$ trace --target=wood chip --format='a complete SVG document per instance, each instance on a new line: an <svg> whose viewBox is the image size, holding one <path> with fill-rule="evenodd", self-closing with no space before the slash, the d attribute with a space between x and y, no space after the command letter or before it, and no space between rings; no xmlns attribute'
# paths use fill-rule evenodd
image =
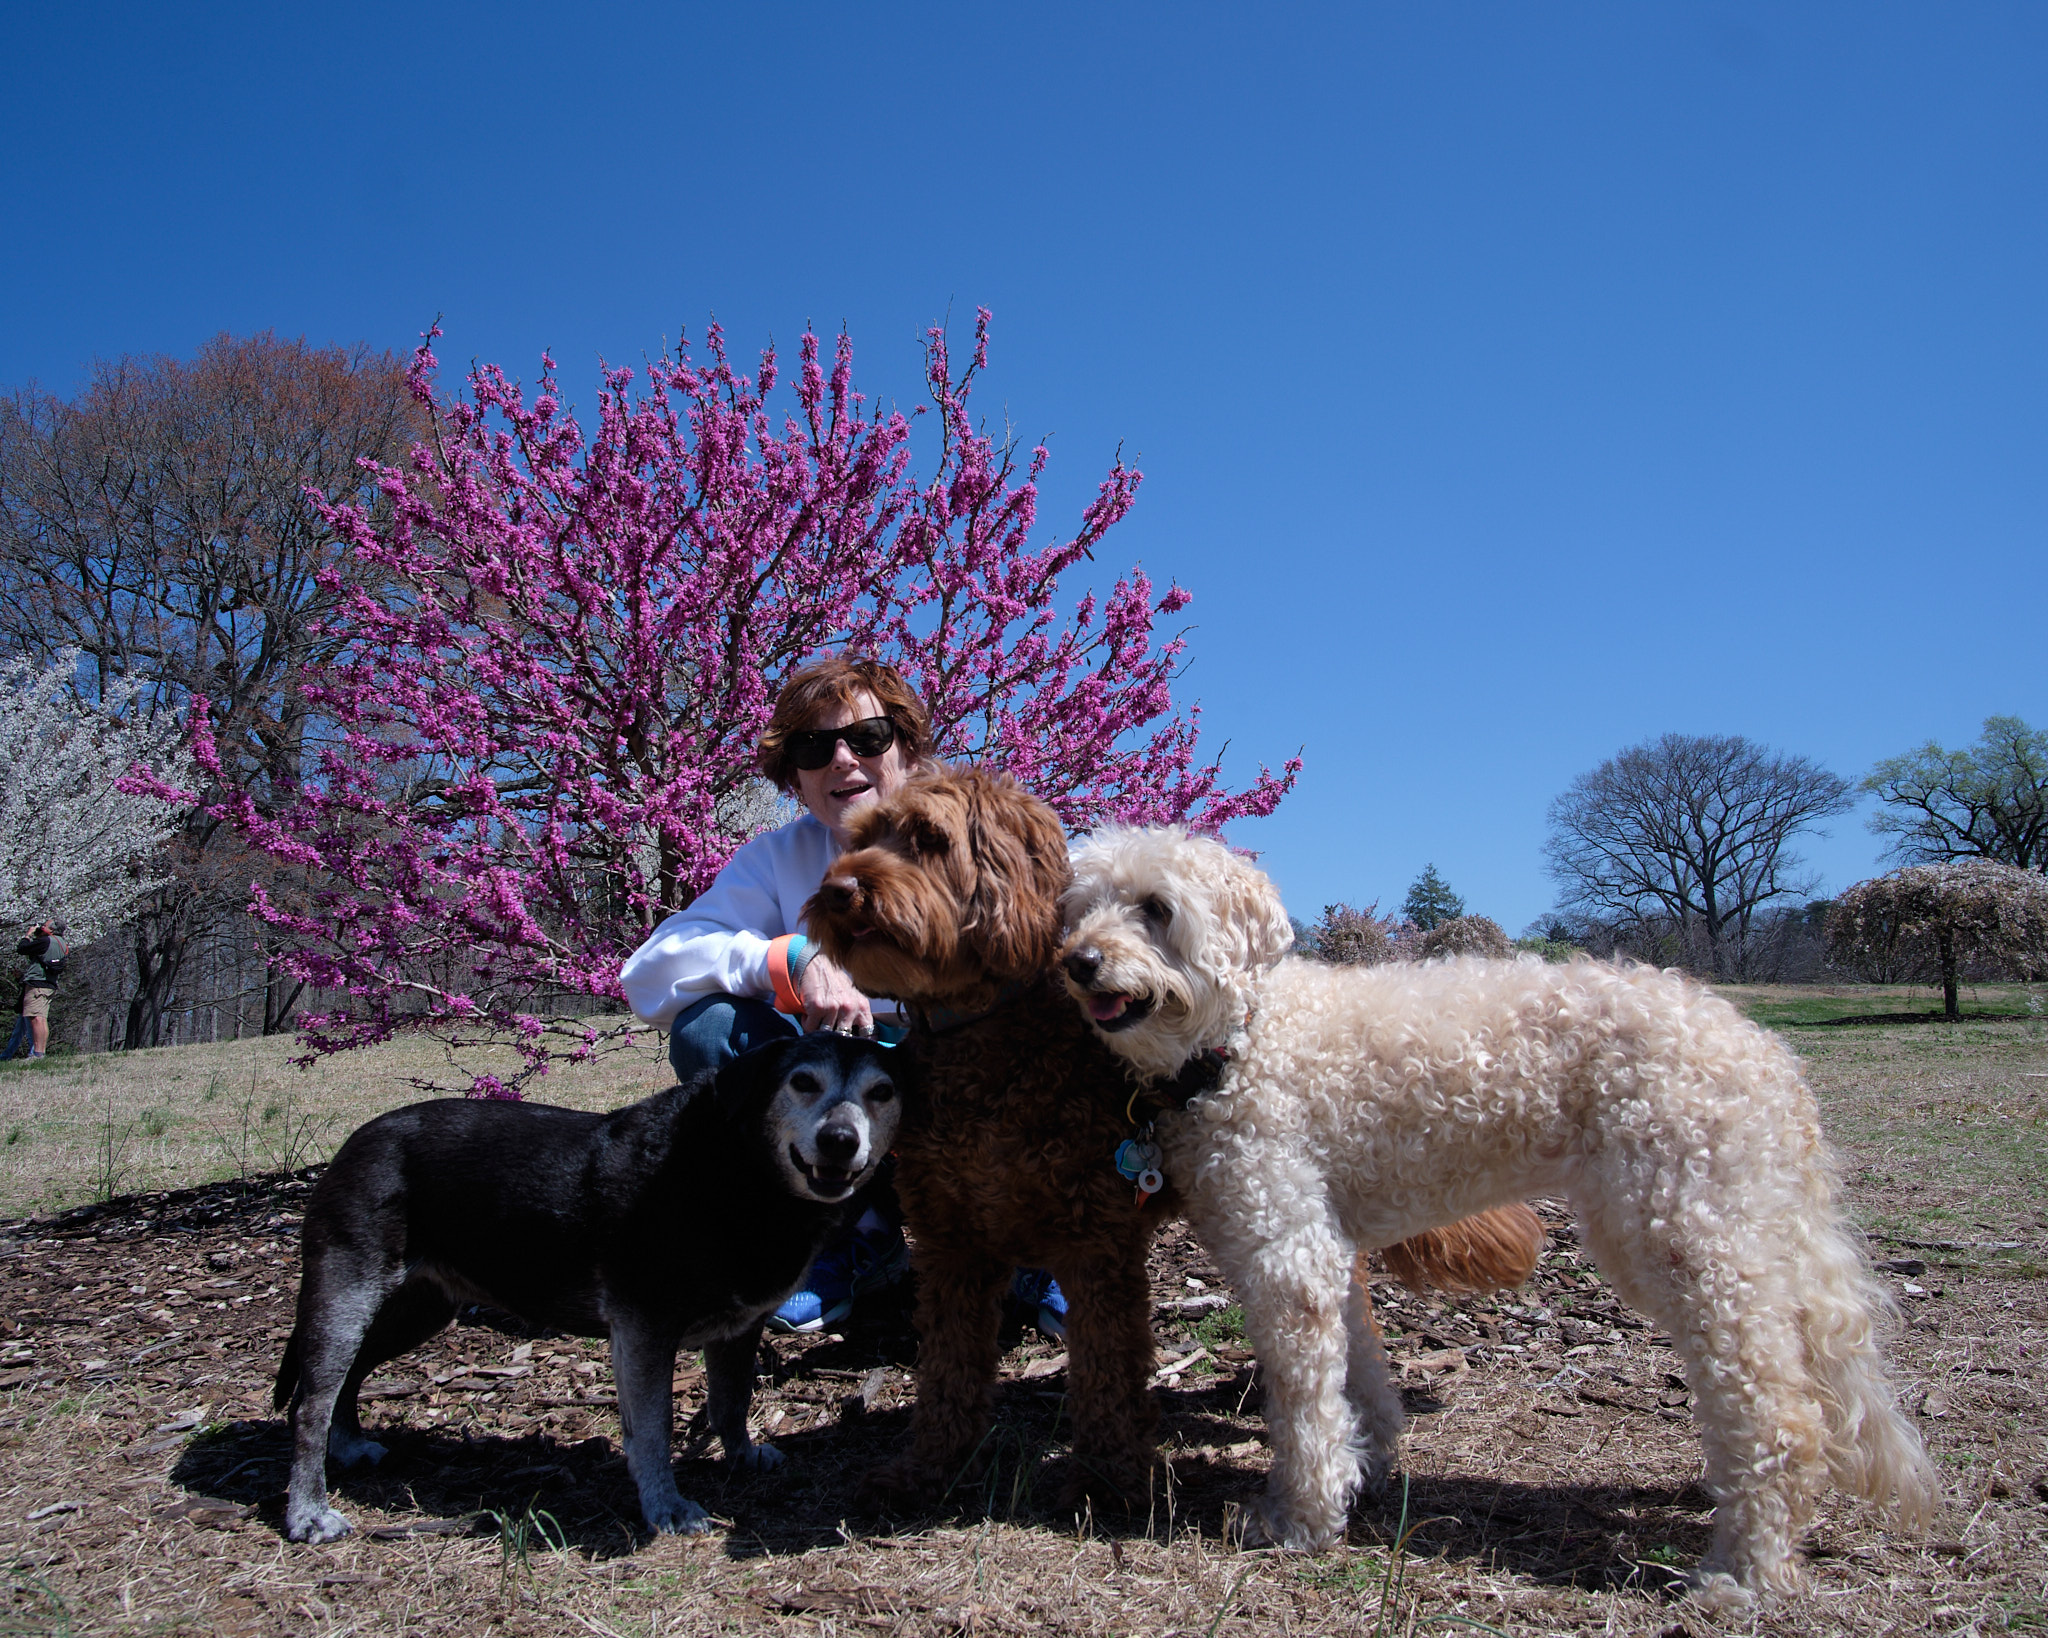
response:
<svg viewBox="0 0 2048 1638"><path fill-rule="evenodd" d="M768 1609L792 1614L835 1614L876 1615L894 1613L902 1607L896 1595L886 1589L857 1584L843 1585L826 1584L807 1587L799 1584L791 1589L756 1589L749 1595Z"/></svg>
<svg viewBox="0 0 2048 1638"><path fill-rule="evenodd" d="M403 1524L373 1527L363 1532L370 1540L393 1541L415 1537L472 1534L486 1515L482 1514L471 1514L455 1518L424 1519Z"/></svg>
<svg viewBox="0 0 2048 1638"><path fill-rule="evenodd" d="M244 1505L206 1497L178 1498L154 1515L165 1520L185 1519L197 1526L217 1528L234 1528L256 1511L253 1505Z"/></svg>
<svg viewBox="0 0 2048 1638"><path fill-rule="evenodd" d="M1412 1371L1427 1375L1462 1373L1470 1368L1464 1349L1449 1347L1437 1351L1417 1353L1403 1357L1399 1362L1402 1374Z"/></svg>

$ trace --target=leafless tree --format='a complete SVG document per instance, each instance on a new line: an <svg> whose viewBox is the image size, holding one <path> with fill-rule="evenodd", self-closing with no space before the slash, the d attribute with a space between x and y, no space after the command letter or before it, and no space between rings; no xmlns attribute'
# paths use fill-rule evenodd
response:
<svg viewBox="0 0 2048 1638"><path fill-rule="evenodd" d="M1787 844L1800 832L1852 805L1849 783L1808 759L1775 753L1740 736L1667 735L1629 748L1579 778L1551 804L1545 856L1565 910L1607 922L1663 921L1674 933L1679 960L1717 978L1748 977L1759 912L1811 890Z"/></svg>
<svg viewBox="0 0 2048 1638"><path fill-rule="evenodd" d="M364 348L319 348L267 334L210 341L193 360L137 356L95 364L85 389L68 401L30 385L0 400L0 646L44 661L68 646L83 651L101 689L121 678L146 683L160 706L182 710L194 695L205 695L222 730L221 785L247 790L258 799L299 776L318 718L298 679L330 650L322 622L347 594L357 573L304 499L307 486L374 505L378 491L360 463L366 458L397 465L428 423L406 388L400 359ZM202 806L169 851L173 882L152 898L132 930L133 982L122 1044L154 1045L186 955L239 913L256 870ZM291 997L275 987L265 1001L266 1028L284 1027Z"/></svg>
<svg viewBox="0 0 2048 1638"><path fill-rule="evenodd" d="M2048 731L2034 729L2015 715L1987 718L1977 745L1950 753L1932 740L1913 752L1878 763L1859 788L1879 798L1881 806L1868 823L1875 833L1892 836L1892 856L1907 862L1935 862L1949 859L1986 858L2022 869L2048 873Z"/></svg>

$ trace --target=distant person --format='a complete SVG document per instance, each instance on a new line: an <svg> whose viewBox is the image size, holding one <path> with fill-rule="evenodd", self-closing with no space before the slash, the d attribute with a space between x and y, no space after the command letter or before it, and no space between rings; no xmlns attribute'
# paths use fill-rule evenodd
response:
<svg viewBox="0 0 2048 1638"><path fill-rule="evenodd" d="M26 1055L30 1061L44 1058L47 1049L49 1009L57 978L61 975L68 959L67 925L61 917L52 917L34 927L16 944L17 953L29 959L21 977L20 1017L5 1057L16 1056L25 1028L31 1048Z"/></svg>

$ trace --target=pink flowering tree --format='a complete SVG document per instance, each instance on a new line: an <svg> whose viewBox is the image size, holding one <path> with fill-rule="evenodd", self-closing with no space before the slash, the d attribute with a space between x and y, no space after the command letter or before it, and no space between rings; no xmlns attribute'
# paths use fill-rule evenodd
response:
<svg viewBox="0 0 2048 1638"><path fill-rule="evenodd" d="M471 1092L506 1096L562 1058L580 1060L630 1039L634 1024L589 1002L619 999L618 966L652 926L702 890L774 807L753 766L753 748L788 671L825 652L856 649L894 661L930 702L940 754L1005 767L1080 830L1105 821L1180 821L1203 831L1271 811L1292 783L1299 760L1234 792L1197 752L1199 710L1173 704L1185 637L1154 631L1190 599L1134 570L1103 595L1060 596L1062 582L1130 508L1141 474L1115 461L1070 535L1033 544L1045 452L990 438L969 413L972 383L987 361L988 313L980 312L970 361L956 372L942 331L927 339L930 436L919 467L911 417L869 406L851 384L851 346L842 334L828 366L815 335L803 335L793 390L773 408L780 363L771 349L750 376L734 365L715 326L701 363L680 349L636 371L607 368L589 427L565 410L552 359L530 392L489 366L473 369L465 396L437 398L431 332L412 361L411 388L435 425L405 471L376 468L385 506L314 500L355 560L331 629L345 644L307 686L328 730L293 783L227 795L218 809L281 868L252 891L277 965L348 1003L301 1022L315 1054L427 1031L453 1044L512 1043L524 1067L509 1077L476 1076ZM194 701L192 747L203 769L219 761L206 700Z"/></svg>

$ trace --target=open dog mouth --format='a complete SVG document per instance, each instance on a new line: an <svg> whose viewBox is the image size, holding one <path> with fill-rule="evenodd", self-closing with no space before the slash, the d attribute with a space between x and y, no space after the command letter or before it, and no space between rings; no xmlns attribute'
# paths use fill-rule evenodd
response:
<svg viewBox="0 0 2048 1638"><path fill-rule="evenodd" d="M833 1167L822 1163L814 1164L806 1162L793 1142L788 1151L791 1160L814 1194L824 1198L838 1198L851 1190L860 1174L856 1169Z"/></svg>
<svg viewBox="0 0 2048 1638"><path fill-rule="evenodd" d="M1136 1025L1153 1011L1155 1003L1150 996L1131 996L1114 992L1093 992L1088 996L1086 1004L1092 1020L1097 1027L1107 1032L1114 1032Z"/></svg>

